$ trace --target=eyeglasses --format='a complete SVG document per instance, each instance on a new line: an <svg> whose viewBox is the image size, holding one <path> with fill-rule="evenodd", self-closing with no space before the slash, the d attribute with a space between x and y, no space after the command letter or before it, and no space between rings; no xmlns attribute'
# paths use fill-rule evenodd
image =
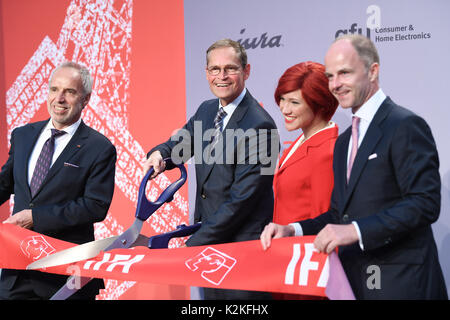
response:
<svg viewBox="0 0 450 320"><path fill-rule="evenodd" d="M222 70L228 75L234 75L239 73L241 69L241 67L232 65L230 66L225 66L223 69L217 66L207 68L208 73L211 75L216 76L220 74Z"/></svg>

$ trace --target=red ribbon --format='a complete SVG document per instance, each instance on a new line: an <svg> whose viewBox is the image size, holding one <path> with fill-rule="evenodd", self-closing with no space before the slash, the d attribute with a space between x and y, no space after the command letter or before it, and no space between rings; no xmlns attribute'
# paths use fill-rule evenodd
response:
<svg viewBox="0 0 450 320"><path fill-rule="evenodd" d="M288 293L321 296L327 296L331 299L354 299L353 295L342 267L336 254L327 255L316 251L313 245L314 236L274 239L268 251L263 251L259 240L215 245L169 249L149 249L145 247L136 247L129 249L116 249L99 254L96 258L71 264L47 268L43 272L90 277L165 284ZM27 265L45 256L76 245L9 224L0 224L0 268L25 269Z"/></svg>

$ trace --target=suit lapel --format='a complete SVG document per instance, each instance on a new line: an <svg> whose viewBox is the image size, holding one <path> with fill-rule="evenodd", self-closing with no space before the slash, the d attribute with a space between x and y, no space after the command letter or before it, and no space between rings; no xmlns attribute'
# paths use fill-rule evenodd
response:
<svg viewBox="0 0 450 320"><path fill-rule="evenodd" d="M292 149L298 141L303 135L302 133L290 146L289 148L284 151L282 156L279 161L279 165L278 172L279 173L283 172L286 168L290 166L294 163L300 160L306 156L307 154L307 146L299 146L290 157L283 165L283 161L284 162L286 157L288 156Z"/></svg>
<svg viewBox="0 0 450 320"><path fill-rule="evenodd" d="M225 129L237 129L239 128L238 124L244 116L246 113L248 109L250 99L253 99L249 92L247 91L246 95L244 97L241 102L235 110L232 115Z"/></svg>
<svg viewBox="0 0 450 320"><path fill-rule="evenodd" d="M338 199L345 200L346 191L347 187L346 175L347 169L347 156L349 140L351 135L351 126L340 136L336 143L334 154L334 170L335 188L337 188ZM339 201L339 207L341 213L343 209L344 201Z"/></svg>
<svg viewBox="0 0 450 320"><path fill-rule="evenodd" d="M289 158L282 166L279 170L280 173L286 168L292 165L301 160L308 155L310 147L314 147L319 146L328 140L337 137L338 133L338 127L332 127L322 131L316 134L312 137L303 142L303 144L297 148L294 152ZM291 150L303 135L302 133L291 146L283 152L283 156L278 163L281 165Z"/></svg>
<svg viewBox="0 0 450 320"><path fill-rule="evenodd" d="M206 107L206 111L204 117L201 119L202 123L202 134L204 135L207 130L214 130L214 119L218 111L218 109L219 103L217 98L216 100L212 100L210 106ZM206 147L210 144L211 140L203 140L203 136L202 138L202 151L204 151Z"/></svg>
<svg viewBox="0 0 450 320"><path fill-rule="evenodd" d="M210 140L203 140L202 136L202 157L201 161L202 165L196 167L197 172L199 173L198 178L198 184L201 186L208 176L213 167L214 163L210 164L209 162L213 160L209 158L210 154L207 152L205 155L205 151L210 151L209 150ZM217 113L219 104L218 99L216 99L211 102L210 106L206 107L206 113L202 121L202 135L208 130L214 130L214 118ZM206 160L205 157L208 157Z"/></svg>
<svg viewBox="0 0 450 320"><path fill-rule="evenodd" d="M392 108L389 97L382 104L372 120L361 144L357 152L348 184L346 192L346 197L344 203L344 208L350 198L364 168L368 160L369 155L372 153L383 135L381 128L380 129L381 124L390 112ZM342 170L345 178L347 166L345 163L345 170Z"/></svg>
<svg viewBox="0 0 450 320"><path fill-rule="evenodd" d="M223 131L222 140L217 143L222 143L222 148L215 148L218 153L215 157L217 159L226 160L223 156L226 146L226 129L232 129L234 130L239 128L238 122L243 118L248 109L249 99L252 98L248 90L241 102L235 110ZM213 159L209 159L208 163L205 163L203 172L202 177L199 182L201 186L204 182L209 176L213 168L216 163ZM208 124L208 128L205 129L210 129L214 127L214 123L213 125L215 115L218 109L218 99L213 101L217 101L216 108L210 108L215 110L211 119L211 121L207 120ZM209 142L203 142L203 151L208 148Z"/></svg>
<svg viewBox="0 0 450 320"><path fill-rule="evenodd" d="M27 137L31 138L24 141L20 141L22 152L16 152L16 154L20 154L24 157L22 163L22 169L17 172L23 172L22 179L24 179L24 184L28 186L28 178L29 180L28 171L28 167L31 154L40 134L47 124L49 120L45 121L41 121L29 125L29 133L27 133ZM29 196L31 197L31 191L28 187ZM16 147L18 150L17 146ZM23 150L22 148L23 145Z"/></svg>

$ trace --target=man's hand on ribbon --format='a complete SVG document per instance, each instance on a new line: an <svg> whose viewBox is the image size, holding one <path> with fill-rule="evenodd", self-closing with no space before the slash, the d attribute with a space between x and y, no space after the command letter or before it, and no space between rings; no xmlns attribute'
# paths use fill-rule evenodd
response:
<svg viewBox="0 0 450 320"><path fill-rule="evenodd" d="M33 227L33 223L32 212L30 209L25 209L7 218L3 223L8 223L16 225L27 229L31 229Z"/></svg>
<svg viewBox="0 0 450 320"><path fill-rule="evenodd" d="M260 237L261 242L263 249L263 250L267 250L271 245L271 242L272 238L275 239L285 237L291 237L295 235L295 231L293 227L289 225L281 225L273 223L268 223L270 224L266 225Z"/></svg>
<svg viewBox="0 0 450 320"><path fill-rule="evenodd" d="M359 240L357 232L355 226L352 224L341 225L333 224L327 224L318 234L314 241L315 248L321 252L329 254L338 246L353 244Z"/></svg>
<svg viewBox="0 0 450 320"><path fill-rule="evenodd" d="M358 234L354 225L353 224L345 225L328 224L320 231L314 241L314 247L320 252L330 254L335 248L339 246L353 244L359 240ZM290 237L295 236L295 230L293 226L289 225L281 225L273 223L269 223L264 229L260 237L261 243L263 250L267 250L271 245L271 240L284 237Z"/></svg>

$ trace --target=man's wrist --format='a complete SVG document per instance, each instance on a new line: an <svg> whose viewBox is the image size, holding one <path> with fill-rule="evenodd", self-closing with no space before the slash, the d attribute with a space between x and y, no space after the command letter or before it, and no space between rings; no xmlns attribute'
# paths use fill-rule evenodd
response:
<svg viewBox="0 0 450 320"><path fill-rule="evenodd" d="M301 226L300 223L296 222L295 223L291 223L288 225L292 227L294 231L293 236L303 236L303 231Z"/></svg>

